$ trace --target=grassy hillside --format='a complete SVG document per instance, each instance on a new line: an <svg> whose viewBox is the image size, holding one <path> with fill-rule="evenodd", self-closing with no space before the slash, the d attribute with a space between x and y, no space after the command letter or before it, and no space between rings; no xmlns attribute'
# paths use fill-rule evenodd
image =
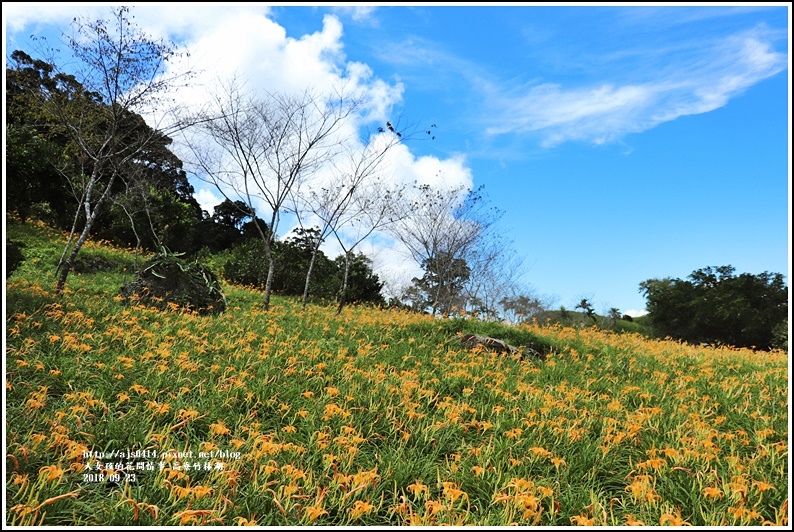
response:
<svg viewBox="0 0 794 532"><path fill-rule="evenodd" d="M302 313L294 300L275 298L271 312L260 311L261 293L225 285L229 309L217 317L122 306L116 297L122 282L130 278L135 259L129 252L94 243L86 246L84 258L101 257L104 270L70 277L64 297L53 296L53 270L64 236L34 224L8 226L8 238L25 242L26 261L6 283L6 522L15 525L187 525L191 524L322 525L472 524L477 525L657 525L661 524L732 525L786 524L788 515L788 374L785 354L695 347L590 329L530 326L517 328L466 320L443 320L400 311L350 307L337 317L332 309L313 305ZM550 353L544 361L526 361L460 346L459 332L498 336L515 345L532 345Z"/></svg>
<svg viewBox="0 0 794 532"><path fill-rule="evenodd" d="M547 310L538 314L536 321L540 323L555 323L567 327L587 328L595 325L603 329L610 329L616 332L638 333L647 338L656 338L650 323L649 315L634 318L630 321L622 319L613 320L606 316L594 314L595 322L584 312L570 310L566 310L564 313L559 310Z"/></svg>

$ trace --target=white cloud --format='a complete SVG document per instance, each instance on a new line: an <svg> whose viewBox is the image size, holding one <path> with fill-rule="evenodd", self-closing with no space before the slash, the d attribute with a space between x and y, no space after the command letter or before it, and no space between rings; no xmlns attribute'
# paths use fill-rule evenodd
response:
<svg viewBox="0 0 794 532"><path fill-rule="evenodd" d="M284 28L263 14L246 9L228 9L216 18L202 19L201 30L193 33L194 38L185 40L185 47L191 54L191 67L199 73L187 90L180 90L179 98L194 102L203 102L208 92L212 92L220 79L227 79L233 76L245 78L249 87L262 94L266 92L301 92L309 88L325 93L344 86L348 91L361 94L366 101L371 119L380 119L402 99L402 85L389 85L374 76L368 65L346 61L342 39L343 27L338 18L332 15L324 16L322 30L297 38L288 36Z"/></svg>
<svg viewBox="0 0 794 532"><path fill-rule="evenodd" d="M361 93L366 100L368 120L382 120L402 98L403 87L399 83L391 85L375 77L368 65L345 61L342 24L336 15L324 15L322 30L298 37L288 36L285 29L269 17L270 7L261 5L198 4L187 9L180 3L134 6L131 11L135 23L146 33L154 37L173 40L190 53L190 58L175 62L170 67L170 73L188 69L197 74L188 87L180 88L177 95L181 103L188 105L202 103L220 80L236 75L245 78L256 91L285 92L302 91L310 87L322 92L345 85L348 90ZM5 27L16 37L27 36L50 24L67 33L73 17L84 17L89 20L110 18L112 5L79 6L65 4L3 3L3 11ZM373 10L354 7L345 11L358 19Z"/></svg>
<svg viewBox="0 0 794 532"><path fill-rule="evenodd" d="M46 24L54 24L63 25L65 33L69 23L75 16L89 16L93 18L105 15L108 6L96 5L82 5L78 6L60 3L4 2L2 8L4 23L9 32L29 31L31 27L35 27Z"/></svg>
<svg viewBox="0 0 794 532"><path fill-rule="evenodd" d="M648 310L638 310L632 309L624 312L624 314L628 315L634 318L643 316L648 314Z"/></svg>
<svg viewBox="0 0 794 532"><path fill-rule="evenodd" d="M390 119L393 108L401 102L404 86L399 83L390 84L376 77L369 66L361 62L347 61L343 45L343 26L334 15L325 15L321 31L295 38L287 36L283 28L262 14L232 11L218 17L216 24L208 26L191 41L186 43L196 67L204 70L190 87L179 91L179 100L201 104L218 79L242 73L247 81L247 87L257 91L296 92L311 88L321 91L328 91L343 85L349 90L363 95L364 106L354 120L346 124L342 133L357 138L356 132L362 125L383 124ZM388 154L383 171L384 179L397 185L429 184L436 187L473 187L473 176L464 156L459 154L446 159L428 156L418 157L412 152L410 142L396 145ZM421 275L421 270L399 243L383 233L375 233L355 250L363 252L373 260L373 268L396 294L414 276ZM323 250L329 257L337 257L343 251L332 236L324 243ZM207 189L199 189L201 206L212 203L209 209L221 201ZM312 181L319 186L332 180L330 168L318 173ZM294 230L294 219L284 219L285 225L279 233L285 237ZM303 220L304 226L319 225L319 220L308 217ZM355 227L348 230L353 242L357 239ZM380 137L376 134L367 141L378 142Z"/></svg>
<svg viewBox="0 0 794 532"><path fill-rule="evenodd" d="M470 189L473 185L473 176L471 170L467 165L464 154L453 154L449 159L441 159L431 156L416 157L410 150L409 146L402 144L395 147L389 154L387 161L387 171L395 183L403 184L409 186L415 183L421 185L426 184L436 188L455 188L460 186Z"/></svg>
<svg viewBox="0 0 794 532"><path fill-rule="evenodd" d="M264 5L250 4L235 5L232 9L228 4L196 4L187 9L183 3L160 3L150 5L142 4L133 8L132 12L137 23L148 33L157 37L166 38L179 42L184 42L228 24L234 24L246 19L253 21L266 17L270 12L270 8Z"/></svg>
<svg viewBox="0 0 794 532"><path fill-rule="evenodd" d="M343 43L343 26L335 15L324 15L322 30L298 37L288 36L285 29L263 13L245 9L229 9L211 20L204 19L198 32L184 42L185 48L190 51L190 59L172 68L172 73L181 69L192 69L196 74L188 87L180 88L177 95L181 104L189 107L202 105L215 92L220 80L236 77L244 81L248 89L260 95L268 93L298 93L309 89L318 94L330 94L338 90L360 97L364 105L344 133L355 131L362 125L385 121L394 107L402 101L403 87L400 83L390 84L374 76L370 67L362 63L346 60Z"/></svg>
<svg viewBox="0 0 794 532"><path fill-rule="evenodd" d="M488 100L496 109L488 133L494 135L509 133L535 133L541 136L543 145L547 147L567 141L583 141L598 144L617 140L628 134L640 132L683 116L709 112L727 104L729 100L753 85L784 70L787 64L785 54L776 52L766 40L763 31L758 30L734 36L713 45L691 50L691 60L672 66L660 66L645 82L621 83L600 83L585 87L566 88L558 84L547 83L531 86L520 93L505 91L503 96L494 93Z"/></svg>
<svg viewBox="0 0 794 532"><path fill-rule="evenodd" d="M406 259L403 252L394 247L383 246L377 247L369 243L361 248L365 255L373 260L373 270L378 276L383 285L382 293L387 300L392 297L400 298L405 289L413 284L410 280L423 277L423 271L420 266L413 261Z"/></svg>
<svg viewBox="0 0 794 532"><path fill-rule="evenodd" d="M214 207L222 202L223 198L211 190L204 188L199 188L194 194L194 196L200 205L202 209L206 211L211 215L213 214Z"/></svg>

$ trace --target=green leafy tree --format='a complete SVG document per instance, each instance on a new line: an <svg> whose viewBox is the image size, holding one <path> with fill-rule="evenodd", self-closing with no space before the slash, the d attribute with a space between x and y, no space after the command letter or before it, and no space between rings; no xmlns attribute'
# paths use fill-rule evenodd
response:
<svg viewBox="0 0 794 532"><path fill-rule="evenodd" d="M274 291L284 295L302 295L306 273L314 257L315 278L310 295L325 299L341 298L345 272L347 268L346 302L366 302L380 304L384 302L381 292L382 284L377 275L373 273L370 259L362 254L351 254L348 261L343 254L331 261L322 250L315 252L315 243L320 230L314 227L307 229L298 228L293 236L273 243L272 251L275 257L276 267L272 286ZM234 283L264 288L267 282L268 265L260 260L263 252L264 243L259 239L251 237L246 239L232 248L223 270L225 278Z"/></svg>
<svg viewBox="0 0 794 532"><path fill-rule="evenodd" d="M344 254L337 257L334 262L339 273L342 277L347 266L347 283L345 295L340 294L343 286L341 279L337 278L337 283L340 301L343 296L348 303L362 303L385 304L381 291L383 284L379 279L378 275L373 272L371 260L362 253L350 254L350 260L346 261Z"/></svg>
<svg viewBox="0 0 794 532"><path fill-rule="evenodd" d="M587 318L591 320L595 324L597 324L597 318L593 307L591 302L587 298L583 298L574 308L581 309L584 311Z"/></svg>
<svg viewBox="0 0 794 532"><path fill-rule="evenodd" d="M264 251L264 244L261 239L249 238L235 245L230 249L228 258L224 264L223 269L223 275L227 280L236 284L247 286L253 286L259 288L264 286L266 282L268 271L267 264L260 260L261 255Z"/></svg>
<svg viewBox="0 0 794 532"><path fill-rule="evenodd" d="M268 225L259 217L251 215L251 211L241 202L234 202L226 198L222 203L215 206L211 215L205 211L202 212L202 219L194 225L192 244L192 250L205 249L212 253L217 253L241 245L247 240L253 238L260 238L260 230L266 235L270 234ZM257 284L248 282L242 284Z"/></svg>
<svg viewBox="0 0 794 532"><path fill-rule="evenodd" d="M318 236L318 229L314 228L303 229L298 227L294 235L282 240L275 240L271 245L271 251L274 257L275 267L271 284L272 290L284 295L298 295L303 293L305 276L314 253L314 244ZM265 245L260 238L249 236L233 247L224 268L224 274L227 279L238 284L251 285L261 288L266 287L269 268L268 264L261 260ZM315 256L319 282L313 284L312 295L331 299L338 288L338 271L336 265L320 250Z"/></svg>
<svg viewBox="0 0 794 532"><path fill-rule="evenodd" d="M242 227L246 220L252 218L252 213L248 206L243 201L234 201L226 199L222 202L214 207L214 212L212 216L213 221L234 230L241 231Z"/></svg>
<svg viewBox="0 0 794 532"><path fill-rule="evenodd" d="M704 267L695 271L685 280L668 278L662 279L650 279L640 283L640 291L647 298L647 307L654 331L661 336L668 336L692 343L716 343L742 347L768 349L776 345L776 329L788 316L788 292L782 274L765 272L758 275L746 274L734 275L735 270L732 266Z"/></svg>
<svg viewBox="0 0 794 532"><path fill-rule="evenodd" d="M609 327L614 328L617 324L620 319L621 321L621 314L619 309L615 307L611 307L609 311L607 318L608 318Z"/></svg>
<svg viewBox="0 0 794 532"><path fill-rule="evenodd" d="M502 298L499 302L509 322L514 324L527 322L538 315L546 309L547 305L538 298L530 294L520 293Z"/></svg>
<svg viewBox="0 0 794 532"><path fill-rule="evenodd" d="M395 130L388 121L389 135L380 127L380 137L371 137L366 145L345 146L332 168L333 176L331 186L307 187L306 191L297 191L294 210L300 222L304 211L313 215L321 221L307 273L302 302L305 307L314 268L314 258L327 237L334 234L349 260L343 266L344 272L338 310L342 310L346 296L346 276L350 274L351 260L355 260L353 250L376 230L388 224L393 217L392 202L402 194L401 188L390 190L380 178L381 170L388 152L408 137Z"/></svg>
<svg viewBox="0 0 794 532"><path fill-rule="evenodd" d="M67 151L68 137L59 133L57 127L39 103L47 95L51 98L62 98L68 92L80 94L82 88L73 77L55 72L54 66L42 60L34 59L24 52L16 49L12 54L6 70L6 174L5 185L6 207L8 211L15 211L22 220L34 216L52 223L61 228L68 228L72 217L68 211L73 211L73 191L69 189L62 175L71 165Z"/></svg>
<svg viewBox="0 0 794 532"><path fill-rule="evenodd" d="M422 278L412 278L413 283L424 296L423 301L423 307L431 307L433 315L437 312L449 315L453 314L455 310L464 308L465 302L462 297L464 285L468 280L471 272L465 260L447 252L442 252L423 260L422 267L425 272Z"/></svg>
<svg viewBox="0 0 794 532"><path fill-rule="evenodd" d="M316 227L297 228L292 236L276 242L274 248L276 267L273 283L273 289L278 292L289 295L311 295L324 298L332 298L337 288L338 270L335 264L327 257L323 251L317 249L317 243L320 238L320 229ZM312 284L310 292L304 292L307 274L310 268L314 269L316 282Z"/></svg>
<svg viewBox="0 0 794 532"><path fill-rule="evenodd" d="M125 125L128 132L124 135L134 143L140 138L150 139L137 156L123 167L110 194L110 208L101 212L97 218L95 234L121 244L131 244L151 250L164 246L173 251L192 251L191 240L192 227L202 219L201 207L193 196L194 190L182 168L182 161L171 152L169 147L172 142L170 138L151 129L140 115L131 113Z"/></svg>
<svg viewBox="0 0 794 532"><path fill-rule="evenodd" d="M85 153L75 136L98 139L109 133L110 121L98 119L88 122L82 130L69 123L84 115L93 117L102 115L103 99L98 93L89 91L72 75L57 71L56 66L18 50L13 52L7 70L7 86L6 99L8 111L6 163L8 168L7 189L8 209L17 212L22 219L35 216L66 230L86 221L84 206L87 185L94 163ZM138 154L129 160L119 159L120 167L107 196L108 208L95 210L98 214L92 225L91 234L124 245L156 249L163 244L170 249L189 251L192 228L201 218L201 210L193 195L193 190L182 167L182 162L170 150L171 138L149 127L141 116L129 109L118 109L116 135L119 147L139 144L140 139L150 140L138 146Z"/></svg>

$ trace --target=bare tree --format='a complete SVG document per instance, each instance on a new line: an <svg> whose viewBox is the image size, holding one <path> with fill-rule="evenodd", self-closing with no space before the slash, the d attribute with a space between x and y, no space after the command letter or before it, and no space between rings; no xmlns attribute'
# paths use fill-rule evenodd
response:
<svg viewBox="0 0 794 532"><path fill-rule="evenodd" d="M141 168L140 159L152 143L160 142L169 132L146 125L139 114L150 110L155 106L168 106L167 96L174 87L191 74L165 75L165 65L179 55L173 44L147 36L134 24L128 7L120 6L113 9L110 21L74 19L72 36L66 38L76 66L76 74L58 73L55 77L59 84L58 91L39 91L35 96L43 111L69 140L75 165L64 173L79 202L72 229L57 268L56 293L62 293L68 276L81 249L91 232L100 211L112 198L119 176L125 174L130 177ZM54 58L56 51L48 50L48 61L57 69ZM183 124L174 124L173 129L181 128ZM80 222L82 226L76 239Z"/></svg>
<svg viewBox="0 0 794 532"><path fill-rule="evenodd" d="M227 198L243 202L263 242L268 268L263 305L264 310L269 310L275 264L272 248L277 234L280 218L289 198L293 197L308 178L314 175L336 155L341 147L340 132L345 121L359 106L359 102L341 91L327 98L320 97L308 90L298 95L270 94L264 99L259 99L245 92L237 81L231 80L220 94L215 95L199 121L207 143L194 139L188 143L194 152L198 177L213 184ZM270 211L270 221L267 227L257 221L256 212L260 205Z"/></svg>
<svg viewBox="0 0 794 532"><path fill-rule="evenodd" d="M342 309L346 292L350 261L349 260L354 248L393 217L392 204L401 193L399 187L388 191L382 180L386 154L405 138L404 134L395 131L391 123L387 121L388 134L381 127L378 135L370 138L368 143L362 146L357 142L346 147L340 158L334 165L330 184L301 191L300 196L295 201L295 209L300 221L302 212L313 215L321 221L320 232L313 249L302 298L302 309L306 305L314 263L320 247L330 234L335 234L345 254L345 267L338 311ZM345 228L353 229L353 225L359 233L349 241L340 237Z"/></svg>
<svg viewBox="0 0 794 532"><path fill-rule="evenodd" d="M470 254L469 260L470 276L463 288L465 299L469 306L469 311L477 314L484 319L501 319L501 301L517 291L522 272L523 258L517 255L512 246L512 242L505 238L498 231L489 231L489 237L483 239L476 249L476 253Z"/></svg>
<svg viewBox="0 0 794 532"><path fill-rule="evenodd" d="M457 282L462 275L467 278L472 274L468 263L484 257L485 245L500 214L497 210L486 208L481 189L468 190L461 186L448 189L434 189L427 184L414 187L414 200L404 203L405 211L391 227L391 234L405 246L413 259L426 270L424 291L428 292L433 316L440 309L447 312L460 305L460 292L463 286Z"/></svg>
<svg viewBox="0 0 794 532"><path fill-rule="evenodd" d="M514 291L500 300L500 304L503 310L506 321L511 324L523 323L537 317L553 306L553 301L551 297L536 295L532 289L516 287Z"/></svg>
<svg viewBox="0 0 794 532"><path fill-rule="evenodd" d="M365 183L360 186L351 205L331 224L331 229L343 251L345 265L337 310L337 314L341 313L345 305L351 261L355 249L375 232L379 230L387 229L403 215L398 207L403 201L404 187L400 185L390 185L379 178Z"/></svg>
<svg viewBox="0 0 794 532"><path fill-rule="evenodd" d="M122 210L129 221L131 229L136 239L135 254L135 266L138 267L138 258L142 245L142 240L135 223L135 215L143 211L146 215L152 235L159 247L162 244L152 221L151 216L150 207L148 203L148 195L146 189L136 182L126 180L122 177L121 181L124 183L125 193L113 196L111 200L113 204Z"/></svg>

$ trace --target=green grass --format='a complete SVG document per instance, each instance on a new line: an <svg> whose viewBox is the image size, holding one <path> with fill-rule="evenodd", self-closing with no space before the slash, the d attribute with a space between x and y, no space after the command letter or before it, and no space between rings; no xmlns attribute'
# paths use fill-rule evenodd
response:
<svg viewBox="0 0 794 532"><path fill-rule="evenodd" d="M478 525L665 524L722 525L786 524L788 488L788 382L786 354L695 347L593 329L530 325L520 327L352 306L337 316L333 307L311 305L303 312L295 298L274 297L270 312L261 312L262 293L225 284L228 309L217 317L121 305L116 298L121 284L133 275L135 258L129 251L91 243L83 252L114 262L112 271L70 276L64 296L53 295L54 268L66 237L41 225L9 224L7 238L24 242L26 260L6 283L6 523L14 525L179 525L183 524L332 525L474 524ZM131 460L135 476L113 482L89 476L87 452L156 451L158 458ZM514 345L534 345L549 353L547 360L522 362L505 355L463 348L457 336L463 332L499 337ZM240 453L238 458L199 459L199 470L178 470L168 451Z"/></svg>

